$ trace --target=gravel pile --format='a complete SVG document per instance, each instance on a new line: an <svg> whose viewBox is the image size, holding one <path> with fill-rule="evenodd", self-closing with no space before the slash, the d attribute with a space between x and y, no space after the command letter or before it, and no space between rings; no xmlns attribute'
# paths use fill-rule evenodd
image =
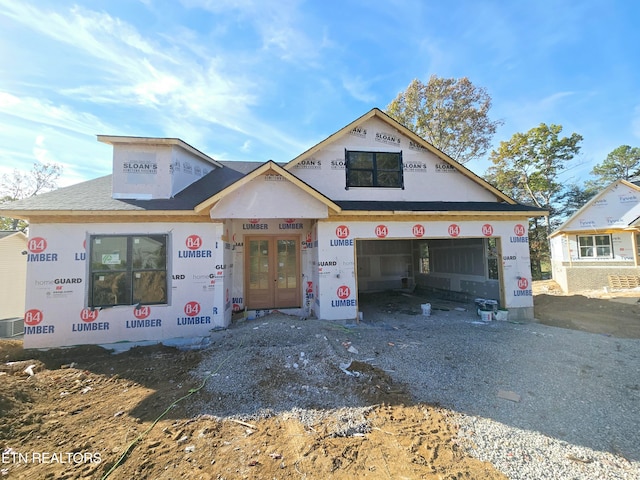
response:
<svg viewBox="0 0 640 480"><path fill-rule="evenodd" d="M298 418L317 419L317 415L333 415L336 434L366 433L362 408L384 401L392 391L396 396L391 403L413 402L434 404L457 412L452 416L460 426L459 442L471 455L490 462L512 479L528 478L555 479L639 479L640 471L640 340L615 338L535 324L503 322L480 323L472 305L442 303L433 306L431 317L420 316L420 304L407 308L405 301L401 313L394 305L365 312L363 322L352 325L336 322L297 319L276 313L258 320L238 322L226 330L212 333L212 344L203 353L204 360L194 374L199 378L209 378L206 388L215 401L196 405L192 413L242 417L266 416L285 412ZM373 374L387 391L377 395L371 381ZM373 370L365 373L351 368L351 364L370 365Z"/></svg>

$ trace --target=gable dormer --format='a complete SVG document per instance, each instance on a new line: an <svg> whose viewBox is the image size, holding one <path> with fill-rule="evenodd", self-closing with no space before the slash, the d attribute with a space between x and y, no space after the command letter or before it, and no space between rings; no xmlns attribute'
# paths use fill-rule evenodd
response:
<svg viewBox="0 0 640 480"><path fill-rule="evenodd" d="M170 198L213 170L222 167L220 163L179 139L173 138L154 138L98 135L98 141L113 145L113 175L112 198L117 199L128 199L145 200Z"/></svg>
<svg viewBox="0 0 640 480"><path fill-rule="evenodd" d="M332 200L359 201L405 201L491 202L513 204L517 203L490 184L375 107L370 111L289 162L283 167Z"/></svg>

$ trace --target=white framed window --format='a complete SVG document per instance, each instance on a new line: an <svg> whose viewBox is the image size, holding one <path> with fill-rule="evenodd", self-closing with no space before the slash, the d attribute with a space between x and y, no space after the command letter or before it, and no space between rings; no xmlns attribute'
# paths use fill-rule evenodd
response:
<svg viewBox="0 0 640 480"><path fill-rule="evenodd" d="M579 258L612 258L612 244L610 235L581 235L577 237L579 249Z"/></svg>
<svg viewBox="0 0 640 480"><path fill-rule="evenodd" d="M92 308L123 305L138 305L167 304L168 300L167 247L168 235L164 234L150 235L91 235L90 240L89 285L88 306Z"/></svg>

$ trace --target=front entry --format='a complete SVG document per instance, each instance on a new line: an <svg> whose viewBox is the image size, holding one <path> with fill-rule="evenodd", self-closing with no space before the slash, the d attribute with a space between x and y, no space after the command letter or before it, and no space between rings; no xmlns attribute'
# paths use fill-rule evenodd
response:
<svg viewBox="0 0 640 480"><path fill-rule="evenodd" d="M300 267L299 236L247 236L245 240L245 295L247 308L254 310L289 308L296 308L301 306Z"/></svg>

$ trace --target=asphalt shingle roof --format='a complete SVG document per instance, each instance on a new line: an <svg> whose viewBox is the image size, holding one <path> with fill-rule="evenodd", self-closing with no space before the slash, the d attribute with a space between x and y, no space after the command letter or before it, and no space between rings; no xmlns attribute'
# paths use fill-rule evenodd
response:
<svg viewBox="0 0 640 480"><path fill-rule="evenodd" d="M191 210L197 205L235 182L259 166L261 162L221 162L224 168L214 170L187 187L170 199L137 200L129 199L112 199L112 174L24 199L0 205L0 210L47 211L147 211L170 210Z"/></svg>
<svg viewBox="0 0 640 480"><path fill-rule="evenodd" d="M223 168L216 169L187 187L170 199L137 200L112 198L112 175L109 175L21 200L0 205L1 210L44 211L188 211L235 182L263 164L259 162L238 162L222 161ZM449 211L521 212L544 211L544 209L522 204L511 204L504 202L476 202L360 201L339 200L334 202L346 211L412 211L423 212L436 211L440 212Z"/></svg>

